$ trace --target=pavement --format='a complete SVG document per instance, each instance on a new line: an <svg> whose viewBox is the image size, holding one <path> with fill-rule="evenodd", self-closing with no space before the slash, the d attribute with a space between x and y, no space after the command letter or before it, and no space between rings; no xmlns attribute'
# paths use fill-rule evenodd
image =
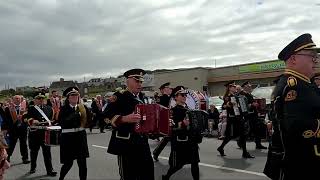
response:
<svg viewBox="0 0 320 180"><path fill-rule="evenodd" d="M226 157L221 157L216 150L222 141L215 138L204 138L202 143L200 145L200 179L205 180L232 180L236 179L243 180L264 180L269 179L262 173L266 160L267 150L256 150L254 142L247 142L247 150L257 158L251 159L244 159L241 157L242 153L241 149L238 149L235 141L230 141L225 148ZM106 131L106 133L99 133L99 129L94 129L93 133L87 133L90 156L87 160L88 174L88 180L114 180L119 179L117 160L116 156L109 154L106 152L109 140L111 135L111 131ZM18 143L13 155L11 158L11 167L5 172L5 179L24 180L49 180L58 179L61 166L59 154L59 146L51 147L53 168L58 172L58 177L48 177L46 174L41 149L38 156L37 170L35 174L29 174L30 164L22 164ZM154 162L155 174L155 180L161 180L161 175L166 173L169 167L168 164L168 160L170 152L170 145L168 145L161 154L159 158L159 162ZM190 165L187 165L171 177L170 180L192 180ZM79 179L78 172L78 167L75 160L72 168L64 179L73 180ZM150 148L153 149L157 146L158 142L157 140L149 140ZM264 146L268 146L265 142Z"/></svg>

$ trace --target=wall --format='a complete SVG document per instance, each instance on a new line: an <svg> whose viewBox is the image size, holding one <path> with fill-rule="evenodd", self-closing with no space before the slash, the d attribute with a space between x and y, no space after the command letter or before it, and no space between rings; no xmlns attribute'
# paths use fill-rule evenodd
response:
<svg viewBox="0 0 320 180"><path fill-rule="evenodd" d="M177 85L182 85L193 90L197 90L202 91L204 86L208 85L207 84L208 69L204 68L191 68L193 69L175 70L168 71L162 72L155 72L154 75L154 79L155 79L154 83L155 85L153 90L158 91L159 91L159 87L163 84L167 82L170 82L172 87L179 86Z"/></svg>

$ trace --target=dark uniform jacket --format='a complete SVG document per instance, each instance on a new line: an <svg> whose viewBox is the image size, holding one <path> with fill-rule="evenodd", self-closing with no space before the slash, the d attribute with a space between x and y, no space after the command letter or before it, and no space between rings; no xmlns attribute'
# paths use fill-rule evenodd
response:
<svg viewBox="0 0 320 180"><path fill-rule="evenodd" d="M170 96L169 96L165 94L164 93L161 97L160 95L160 100L159 104L163 105L161 106L169 107L170 103Z"/></svg>
<svg viewBox="0 0 320 180"><path fill-rule="evenodd" d="M105 116L110 120L114 127L112 133L108 148L108 153L116 155L134 154L135 151L138 150L146 151L146 153L150 152L147 136L138 134L134 132L135 123L117 123L121 118L123 116L129 115L135 111L135 106L138 104L143 104L145 99L143 94L141 92L137 98L131 92L127 91L115 93L117 100L114 102L109 104L107 110L106 108Z"/></svg>
<svg viewBox="0 0 320 180"><path fill-rule="evenodd" d="M240 94L245 96L247 100L248 105L252 104L254 102L254 98L253 95L247 92L243 91L241 91ZM257 110L254 106L250 106L248 109L248 113L253 115L254 116L258 116L258 114Z"/></svg>
<svg viewBox="0 0 320 180"><path fill-rule="evenodd" d="M1 114L3 119L3 121L1 129L8 130L9 132L12 131L16 131L18 127L20 129L25 129L26 131L27 125L24 121L25 113L23 116L21 120L18 120L14 123L13 119L11 115L9 107L6 107L4 113L5 114ZM2 112L2 109L1 110Z"/></svg>
<svg viewBox="0 0 320 180"><path fill-rule="evenodd" d="M0 115L2 119L2 123L7 120L5 120L6 116L5 118L5 113L2 107L0 107ZM2 130L2 126L3 126L1 123L1 128Z"/></svg>
<svg viewBox="0 0 320 180"><path fill-rule="evenodd" d="M61 135L60 144L60 159L61 163L64 163L68 161L78 159L85 158L89 157L89 152L87 143L87 139L86 130L81 130L83 131L62 133ZM76 106L76 108L72 108L69 104L66 104L66 105L62 107L59 116L59 122L63 131L63 129L67 129L80 128L81 126L81 112L79 112L79 106ZM88 111L85 105L86 111Z"/></svg>
<svg viewBox="0 0 320 180"><path fill-rule="evenodd" d="M172 113L172 118L174 122L173 130L171 140L171 152L169 160L169 164L172 166L177 166L187 164L200 162L199 154L198 149L198 143L193 139L192 134L189 128L183 125L179 128L179 122L182 122L186 117L186 112L189 110L183 106L179 105L177 105L171 109Z"/></svg>
<svg viewBox="0 0 320 180"><path fill-rule="evenodd" d="M102 100L101 111L99 108L97 104L97 100L95 100L94 102L93 100L91 107L93 109L91 109L94 114L95 112L95 116L98 118L102 118L103 116L102 110L103 106L107 103L105 100Z"/></svg>
<svg viewBox="0 0 320 180"><path fill-rule="evenodd" d="M288 179L296 177L300 174L301 175L316 177L318 176L318 166L315 165L320 163L320 122L319 118L320 112L320 97L313 87L308 78L292 70L286 69L285 73L278 82L273 95L275 102L275 110L280 123L280 127L285 151L284 164L284 171L289 173L285 174Z"/></svg>
<svg viewBox="0 0 320 180"><path fill-rule="evenodd" d="M38 121L43 123L47 122L46 120L41 114L35 107L35 105L31 106L29 106L28 112L26 116L27 119L33 118L34 120L38 120ZM50 121L52 118L53 112L51 107L44 105L41 107L40 108L48 118Z"/></svg>
<svg viewBox="0 0 320 180"><path fill-rule="evenodd" d="M29 143L31 148L33 144L37 142L44 143L45 137L45 130L43 129L35 129L30 126L31 132L30 130L29 139ZM30 120L32 117L34 120L38 120L41 123L45 123L42 125L48 125L48 123L46 120L36 108L32 105L33 106L29 106L28 112L26 116L26 119ZM40 107L44 113L48 118L50 121L52 118L53 112L51 107L44 105ZM35 125L38 126L40 125Z"/></svg>

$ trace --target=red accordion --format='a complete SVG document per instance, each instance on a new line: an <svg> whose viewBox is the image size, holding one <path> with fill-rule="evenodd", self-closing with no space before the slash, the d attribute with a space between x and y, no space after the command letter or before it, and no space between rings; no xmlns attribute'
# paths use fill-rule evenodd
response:
<svg viewBox="0 0 320 180"><path fill-rule="evenodd" d="M158 104L138 104L136 107L135 111L136 113L141 115L141 121L137 123L136 124L135 128L135 132L145 134L157 134L170 135L171 133L170 121L169 118L170 110L167 108Z"/></svg>

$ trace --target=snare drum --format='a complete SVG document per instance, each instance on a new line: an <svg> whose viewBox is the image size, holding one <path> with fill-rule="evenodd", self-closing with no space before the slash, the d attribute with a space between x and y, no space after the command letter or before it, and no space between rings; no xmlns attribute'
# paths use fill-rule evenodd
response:
<svg viewBox="0 0 320 180"><path fill-rule="evenodd" d="M62 126L50 126L45 129L45 144L49 146L56 146L60 144L61 127Z"/></svg>

